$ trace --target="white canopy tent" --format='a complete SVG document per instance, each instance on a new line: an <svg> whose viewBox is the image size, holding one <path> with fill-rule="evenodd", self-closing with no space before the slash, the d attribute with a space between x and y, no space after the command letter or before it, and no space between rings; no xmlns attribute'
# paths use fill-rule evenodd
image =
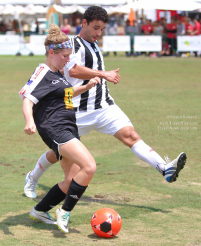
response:
<svg viewBox="0 0 201 246"><path fill-rule="evenodd" d="M62 6L54 4L53 6L55 10L59 13L66 14L71 14L77 12L77 11L81 13L82 14L86 11L84 10L86 9L81 6L76 5L68 6Z"/></svg>
<svg viewBox="0 0 201 246"><path fill-rule="evenodd" d="M128 5L117 5L119 6L111 7L106 8L107 13L110 15L117 13L122 14L129 14L130 12L130 6Z"/></svg>
<svg viewBox="0 0 201 246"><path fill-rule="evenodd" d="M40 5L35 5L31 4L24 7L20 5L16 5L16 6L10 4L6 4L8 5L0 6L0 15L13 15L17 14L20 15L25 14L29 15L42 14L46 14L48 9L48 7L38 6Z"/></svg>
<svg viewBox="0 0 201 246"><path fill-rule="evenodd" d="M95 5L108 6L112 6L123 5L127 3L127 1L125 0L94 0L96 1L92 0L61 0L63 5L73 5L71 4L86 6Z"/></svg>
<svg viewBox="0 0 201 246"><path fill-rule="evenodd" d="M201 4L196 2L192 0L159 0L139 0L132 3L126 5L126 6L134 9L135 10L144 9L148 10L149 9L170 10L183 11L192 11L197 9L201 9Z"/></svg>
<svg viewBox="0 0 201 246"><path fill-rule="evenodd" d="M21 17L21 19L26 19L26 16L33 17L45 17L47 13L49 6L45 7L40 5L36 5L30 4L26 6L16 5L16 6L9 4L5 4L7 5L0 5L0 16L6 16L8 17L13 16L13 17L17 15ZM85 7L77 5L66 6L62 6L54 4L53 6L58 13L67 14L71 14L76 12L80 12L82 15L85 11ZM112 7L112 6L106 8L106 12L107 11L109 15L115 13L119 13L128 14L130 11L130 7L126 6L122 5L124 6L119 5L119 6Z"/></svg>
<svg viewBox="0 0 201 246"><path fill-rule="evenodd" d="M82 14L84 13L86 9L82 6L77 5L67 6L62 6L54 4L53 6L57 12L64 14L71 14L77 11L81 13ZM122 5L117 5L119 6L113 6L115 7L109 6L111 7L105 7L106 10L109 15L113 14L114 13L119 13L128 14L130 11L130 7Z"/></svg>
<svg viewBox="0 0 201 246"><path fill-rule="evenodd" d="M37 18L47 17L46 16L48 10L48 7L41 6L39 5L35 5L31 4L24 7L20 5L16 5L16 6L9 4L5 5L0 5L0 16L4 18L5 19L15 19L26 20L27 22L31 22Z"/></svg>
<svg viewBox="0 0 201 246"><path fill-rule="evenodd" d="M23 6L31 4L36 5L42 5L47 6L51 4L51 0L1 0L0 3L0 5L12 4L13 5L23 5Z"/></svg>
<svg viewBox="0 0 201 246"><path fill-rule="evenodd" d="M95 0L97 1L91 0L61 0L63 6L64 5L75 5L88 6L92 5L111 6L123 5L127 3L129 1L123 0ZM0 3L0 5L12 4L13 5L29 5L27 4L42 5L47 6L51 4L53 2L50 0L1 0Z"/></svg>

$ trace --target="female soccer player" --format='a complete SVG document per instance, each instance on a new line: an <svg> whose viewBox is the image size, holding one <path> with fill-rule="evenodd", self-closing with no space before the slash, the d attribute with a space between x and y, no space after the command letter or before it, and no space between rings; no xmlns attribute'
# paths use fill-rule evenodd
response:
<svg viewBox="0 0 201 246"><path fill-rule="evenodd" d="M46 55L46 62L38 66L28 82L20 91L20 95L23 99L22 109L26 123L24 130L26 134L30 135L34 133L37 129L41 137L48 147L54 151L57 157L60 157L60 163L65 175L64 181L52 187L45 197L34 207L30 210L30 218L51 224L55 223L53 219L49 215L48 211L65 199L63 206L56 211L58 228L67 233L70 213L84 192L96 169L96 164L94 159L87 149L80 141L78 131L76 124L76 120L74 108L72 102L72 97L79 95L95 86L101 80L97 77L93 78L85 85L79 87L73 88L69 82L64 78L60 71L65 65L69 61L69 57L72 51L72 46L70 41L66 35L62 33L57 25L52 25L45 41ZM72 181L69 190L66 176L74 162L80 167L80 171L76 175Z"/></svg>

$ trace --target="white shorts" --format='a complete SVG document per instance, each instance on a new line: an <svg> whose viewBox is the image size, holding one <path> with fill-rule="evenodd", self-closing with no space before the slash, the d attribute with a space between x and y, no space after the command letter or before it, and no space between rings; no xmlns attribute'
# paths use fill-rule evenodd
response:
<svg viewBox="0 0 201 246"><path fill-rule="evenodd" d="M121 129L126 126L133 126L130 120L129 119L121 109L116 105L111 105L113 106L108 106L107 108L103 108L88 112L77 112L76 115L76 123L78 127L78 131L80 136L85 135L87 135L90 131L95 130L102 133L113 135L118 131Z"/></svg>

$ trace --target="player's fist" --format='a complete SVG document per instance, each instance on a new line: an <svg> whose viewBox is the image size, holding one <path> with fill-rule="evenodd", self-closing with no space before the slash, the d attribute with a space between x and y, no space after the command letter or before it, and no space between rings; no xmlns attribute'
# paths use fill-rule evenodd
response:
<svg viewBox="0 0 201 246"><path fill-rule="evenodd" d="M101 84L101 79L98 77L94 77L96 78L92 78L88 83L89 89L95 86L97 85L95 84Z"/></svg>
<svg viewBox="0 0 201 246"><path fill-rule="evenodd" d="M106 71L104 72L104 76L105 80L106 80L115 84L117 84L120 80L120 75L118 73L120 69L118 67L118 69L110 71Z"/></svg>
<svg viewBox="0 0 201 246"><path fill-rule="evenodd" d="M34 122L29 122L31 123L27 123L24 129L24 131L27 135L31 135L35 133L36 131L36 127Z"/></svg>

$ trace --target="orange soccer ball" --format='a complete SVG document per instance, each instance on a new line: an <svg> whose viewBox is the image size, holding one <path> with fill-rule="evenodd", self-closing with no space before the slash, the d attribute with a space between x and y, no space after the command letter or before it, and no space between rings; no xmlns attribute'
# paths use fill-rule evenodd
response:
<svg viewBox="0 0 201 246"><path fill-rule="evenodd" d="M91 225L94 232L97 236L107 238L111 238L118 234L122 226L122 220L120 216L115 210L108 208L104 208L97 210L93 215L91 221Z"/></svg>

